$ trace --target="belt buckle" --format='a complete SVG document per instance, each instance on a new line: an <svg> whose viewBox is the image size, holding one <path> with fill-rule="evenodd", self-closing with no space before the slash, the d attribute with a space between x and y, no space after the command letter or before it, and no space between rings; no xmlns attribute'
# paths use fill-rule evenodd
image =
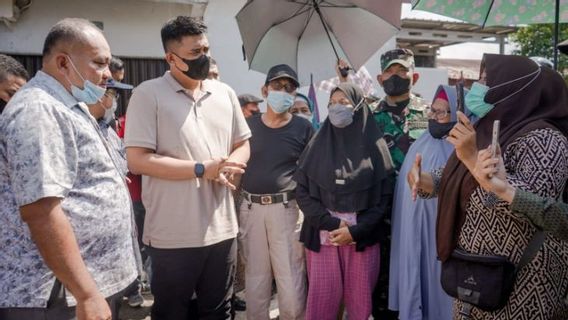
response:
<svg viewBox="0 0 568 320"><path fill-rule="evenodd" d="M260 201L262 205L267 205L272 204L272 197L269 195L265 196L261 196Z"/></svg>

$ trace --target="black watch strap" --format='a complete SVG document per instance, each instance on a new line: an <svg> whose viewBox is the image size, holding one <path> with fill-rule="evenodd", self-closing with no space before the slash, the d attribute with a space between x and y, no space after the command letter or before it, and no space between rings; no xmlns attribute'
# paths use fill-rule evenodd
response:
<svg viewBox="0 0 568 320"><path fill-rule="evenodd" d="M201 178L203 177L205 172L205 168L203 164L201 163L196 163L194 166L194 171L195 175L197 178Z"/></svg>

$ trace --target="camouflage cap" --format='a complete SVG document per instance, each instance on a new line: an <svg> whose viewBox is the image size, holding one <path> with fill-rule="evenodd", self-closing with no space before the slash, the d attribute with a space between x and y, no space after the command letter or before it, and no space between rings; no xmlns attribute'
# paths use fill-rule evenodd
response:
<svg viewBox="0 0 568 320"><path fill-rule="evenodd" d="M390 50L382 54L380 60L381 66L381 70L384 71L389 67L394 64L400 64L405 67L409 69L413 69L415 65L414 56L412 50L399 48L399 49Z"/></svg>

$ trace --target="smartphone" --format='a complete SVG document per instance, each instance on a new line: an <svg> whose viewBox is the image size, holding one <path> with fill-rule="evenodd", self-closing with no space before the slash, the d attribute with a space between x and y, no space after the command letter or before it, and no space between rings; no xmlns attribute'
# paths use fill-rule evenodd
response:
<svg viewBox="0 0 568 320"><path fill-rule="evenodd" d="M497 155L497 150L499 143L499 138L500 122L499 120L495 120L493 124L492 138L491 149L491 155L494 159Z"/></svg>
<svg viewBox="0 0 568 320"><path fill-rule="evenodd" d="M464 84L463 80L461 80L456 84L457 100L457 111L459 111L463 113L465 113L465 109L464 104L465 104L464 99Z"/></svg>

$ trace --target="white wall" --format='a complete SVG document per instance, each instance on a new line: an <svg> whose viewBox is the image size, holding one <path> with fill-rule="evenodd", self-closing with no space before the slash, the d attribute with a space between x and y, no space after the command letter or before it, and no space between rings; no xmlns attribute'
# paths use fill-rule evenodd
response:
<svg viewBox="0 0 568 320"><path fill-rule="evenodd" d="M417 83L411 91L421 94L424 99L431 102L437 89L439 85L448 85L448 75L447 70L443 69L429 68L416 68L416 71L421 75Z"/></svg>
<svg viewBox="0 0 568 320"><path fill-rule="evenodd" d="M133 57L163 57L163 51L160 38L160 29L167 20L178 15L187 15L198 14L191 4L171 3L134 0L99 0L95 1L87 0L41 0L34 1L31 7L23 13L18 22L13 25L11 29L4 25L0 25L0 52L19 54L41 54L44 40L51 26L61 19L68 17L84 18L93 21L100 21L104 23L104 32L114 55Z"/></svg>
<svg viewBox="0 0 568 320"><path fill-rule="evenodd" d="M204 20L208 28L208 37L210 45L211 54L218 64L220 76L222 81L228 84L239 94L249 93L261 97L260 89L264 83L266 75L249 69L247 62L243 60L242 47L242 42L235 16L240 9L246 2L245 0L210 0L205 12Z"/></svg>

